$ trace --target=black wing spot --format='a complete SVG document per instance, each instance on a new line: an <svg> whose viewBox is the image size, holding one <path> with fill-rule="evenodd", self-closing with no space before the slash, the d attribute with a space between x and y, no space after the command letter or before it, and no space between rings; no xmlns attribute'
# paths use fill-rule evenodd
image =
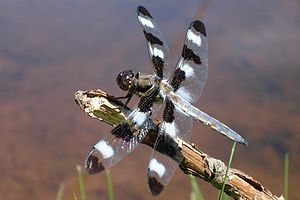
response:
<svg viewBox="0 0 300 200"><path fill-rule="evenodd" d="M193 24L191 24L194 29L202 34L206 37L207 36L206 33L206 29L204 23L198 20L193 22L191 23Z"/></svg>
<svg viewBox="0 0 300 200"><path fill-rule="evenodd" d="M155 73L159 78L163 78L163 73L164 63L163 59L158 56L152 56L152 60L154 71L155 69Z"/></svg>
<svg viewBox="0 0 300 200"><path fill-rule="evenodd" d="M129 142L133 140L131 139L135 137L134 133L131 130L129 124L125 123L121 123L123 124L120 124L114 128L111 132L111 134L115 135L115 137L120 138L127 142Z"/></svg>
<svg viewBox="0 0 300 200"><path fill-rule="evenodd" d="M177 68L174 72L174 73L171 83L170 83L174 90L174 92L177 91L181 83L186 79L185 72L183 71L179 68Z"/></svg>
<svg viewBox="0 0 300 200"><path fill-rule="evenodd" d="M163 185L159 182L158 181L155 177L149 177L148 182L149 187L152 195L155 196L156 196L162 192L164 188L164 185Z"/></svg>
<svg viewBox="0 0 300 200"><path fill-rule="evenodd" d="M165 134L160 135L157 139L156 150L161 153L168 156L170 158L177 162L179 164L182 160L183 157L182 156L179 150L180 150L180 148L175 140L170 136L164 133Z"/></svg>
<svg viewBox="0 0 300 200"><path fill-rule="evenodd" d="M85 166L87 173L91 174L95 174L100 172L104 170L105 170L105 168L101 162L100 161L98 156L96 155L95 155L97 151L94 151L93 150L95 150L94 146L92 150L92 154L87 158Z"/></svg>
<svg viewBox="0 0 300 200"><path fill-rule="evenodd" d="M200 57L193 52L193 50L187 47L186 44L184 44L182 52L182 57L186 60L193 60L194 62L195 63L199 65L202 63Z"/></svg>
<svg viewBox="0 0 300 200"><path fill-rule="evenodd" d="M174 111L175 107L173 103L171 101L167 100L165 104L165 108L163 112L163 120L168 123L172 123L173 122L175 118L174 115Z"/></svg>
<svg viewBox="0 0 300 200"><path fill-rule="evenodd" d="M144 16L148 16L148 17L152 18L151 14L150 13L146 8L142 6L138 6L137 10L138 14L140 13L144 15Z"/></svg>
<svg viewBox="0 0 300 200"><path fill-rule="evenodd" d="M163 43L160 39L156 37L152 34L147 32L144 30L143 31L143 32L145 36L145 37L147 40L148 41L152 44L152 45L157 44L162 46L163 44Z"/></svg>

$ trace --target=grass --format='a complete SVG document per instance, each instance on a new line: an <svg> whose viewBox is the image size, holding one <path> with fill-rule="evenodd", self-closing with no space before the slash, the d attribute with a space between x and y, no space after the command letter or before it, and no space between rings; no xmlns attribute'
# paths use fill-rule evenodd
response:
<svg viewBox="0 0 300 200"><path fill-rule="evenodd" d="M85 193L83 177L81 168L78 164L76 168L77 170L77 174L80 190L80 192L81 200L86 200L86 193ZM110 170L107 170L106 172L106 176L107 188L109 200L114 200L114 194L113 190L112 179L111 175ZM61 186L60 187L57 196L56 200L62 200L62 194L60 195L63 191L64 186ZM77 199L76 195L74 193L74 199L78 200ZM60 188L62 187L62 189Z"/></svg>
<svg viewBox="0 0 300 200"><path fill-rule="evenodd" d="M224 194L224 190L226 183L226 181L230 167L233 157L235 149L236 143L237 142L233 142L233 144L231 150L230 156L228 162L228 164L226 170L225 177L222 186L221 190L219 193L218 200L228 200L229 198L229 196L225 194L225 196ZM190 176L190 180L192 188L192 191L190 195L190 200L204 200L203 194L202 193L196 181L196 177L192 176ZM224 196L224 198L222 197Z"/></svg>
<svg viewBox="0 0 300 200"><path fill-rule="evenodd" d="M288 170L289 166L289 155L287 152L284 157L284 199L287 200L288 200L288 175L289 171L288 173L289 169Z"/></svg>
<svg viewBox="0 0 300 200"><path fill-rule="evenodd" d="M233 144L231 150L230 156L227 167L225 176L224 181L222 185L221 191L220 191L219 195L218 200L222 200L223 198L224 189L226 184L226 180L228 175L228 170L229 172L230 167L233 157L234 152L235 150L236 142L233 142Z"/></svg>
<svg viewBox="0 0 300 200"><path fill-rule="evenodd" d="M110 170L107 170L106 173L107 189L108 191L108 196L109 198L107 199L111 200L114 200L114 195L112 183L112 179Z"/></svg>
<svg viewBox="0 0 300 200"><path fill-rule="evenodd" d="M57 193L56 200L62 200L64 189L64 183L61 183L59 187L59 189Z"/></svg>
<svg viewBox="0 0 300 200"><path fill-rule="evenodd" d="M195 176L190 175L190 183L191 181L192 190L190 194L190 200L204 200L203 195L197 183L196 178Z"/></svg>
<svg viewBox="0 0 300 200"><path fill-rule="evenodd" d="M80 188L80 192L81 200L86 200L86 196L84 186L82 172L81 168L78 164L76 168L77 170L77 175Z"/></svg>

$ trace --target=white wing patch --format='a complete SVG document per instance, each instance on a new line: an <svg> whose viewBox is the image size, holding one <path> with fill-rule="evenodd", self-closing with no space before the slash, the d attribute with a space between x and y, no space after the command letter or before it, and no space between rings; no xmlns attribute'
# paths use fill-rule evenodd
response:
<svg viewBox="0 0 300 200"><path fill-rule="evenodd" d="M166 170L165 166L157 161L154 157L153 160L152 158L149 164L149 170L152 171L156 172L160 178L163 176Z"/></svg>
<svg viewBox="0 0 300 200"><path fill-rule="evenodd" d="M138 16L138 18L142 25L152 28L154 28L154 27L153 23L149 20L140 16Z"/></svg>
<svg viewBox="0 0 300 200"><path fill-rule="evenodd" d="M176 138L177 134L177 129L174 121L171 123L164 122L166 123L164 123L165 129L166 134L167 134L173 138Z"/></svg>
<svg viewBox="0 0 300 200"><path fill-rule="evenodd" d="M194 43L199 46L201 45L201 37L195 34L190 30L188 30L187 35L187 39L192 41Z"/></svg>
<svg viewBox="0 0 300 200"><path fill-rule="evenodd" d="M105 142L107 141L102 140L100 141L94 146L102 155L104 159L106 159L110 158L114 155L114 151L112 147Z"/></svg>
<svg viewBox="0 0 300 200"><path fill-rule="evenodd" d="M149 44L149 48L150 52L152 55L160 57L162 59L164 59L164 55L163 51L155 47L152 49L151 44Z"/></svg>
<svg viewBox="0 0 300 200"><path fill-rule="evenodd" d="M180 66L180 69L184 71L185 73L186 78L188 78L194 75L194 69L187 63L186 63L182 66Z"/></svg>
<svg viewBox="0 0 300 200"><path fill-rule="evenodd" d="M143 112L137 111L139 112L134 113L133 120L132 118L133 122L134 122L139 126L140 126L146 121L147 117L147 115Z"/></svg>

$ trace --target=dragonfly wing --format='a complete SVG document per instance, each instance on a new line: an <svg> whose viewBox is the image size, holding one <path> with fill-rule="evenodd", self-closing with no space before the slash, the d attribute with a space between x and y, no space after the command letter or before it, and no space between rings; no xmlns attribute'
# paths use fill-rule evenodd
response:
<svg viewBox="0 0 300 200"><path fill-rule="evenodd" d="M162 120L160 129L165 129L160 131L164 133L165 134L167 134L171 137L175 139L178 137L187 141L190 139L192 126L193 124L192 118L186 113L176 106L175 106L171 100L166 100L165 105L165 107L163 113L163 120Z"/></svg>
<svg viewBox="0 0 300 200"><path fill-rule="evenodd" d="M88 173L93 174L100 172L111 167L119 161L126 155L136 148L138 145L144 138L148 132L149 127L153 126L152 120L143 112L138 108L136 108L129 113L127 120L121 123L114 128L112 130L106 137L98 141L92 148L89 152L86 158L85 163L85 168Z"/></svg>
<svg viewBox="0 0 300 200"><path fill-rule="evenodd" d="M152 195L155 196L161 193L167 184L169 183L173 176L175 172L178 165L178 163L172 159L164 155L163 155L156 151L153 151L150 162L149 163L147 173L147 179L148 187ZM164 140L161 136L160 138L159 136L157 144L165 145L164 144L164 142L159 142Z"/></svg>
<svg viewBox="0 0 300 200"><path fill-rule="evenodd" d="M181 55L172 76L168 83L173 87L175 93L179 95L184 98L191 103L198 100L206 82L208 74L207 48L207 42L205 25L200 21L193 21L190 25L187 31L185 40Z"/></svg>
<svg viewBox="0 0 300 200"><path fill-rule="evenodd" d="M158 195L171 180L179 163L182 161L182 157L180 153L180 147L177 141L178 137L186 139L186 140L190 138L192 125L192 119L187 115L173 105L172 101L166 100L164 109L163 114L163 119L160 124L159 129L158 136L155 143L154 148L148 167L147 174L147 178L148 186L153 196L154 195Z"/></svg>
<svg viewBox="0 0 300 200"><path fill-rule="evenodd" d="M169 78L172 70L169 66L168 64L169 52L166 41L158 26L154 20L150 13L145 7L141 6L140 5L137 9L138 19L141 25L147 44L149 53L153 68L154 74L160 78L170 79Z"/></svg>

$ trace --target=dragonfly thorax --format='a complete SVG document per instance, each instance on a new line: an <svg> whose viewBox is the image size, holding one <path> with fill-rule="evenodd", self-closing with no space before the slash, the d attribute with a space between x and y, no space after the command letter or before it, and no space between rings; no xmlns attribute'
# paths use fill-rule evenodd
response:
<svg viewBox="0 0 300 200"><path fill-rule="evenodd" d="M155 75L145 74L139 72L135 74L134 74L132 70L126 70L124 71L119 73L116 79L116 81L119 87L124 91L128 91L139 96L143 96L150 89L155 86L158 86L160 81L159 81Z"/></svg>

